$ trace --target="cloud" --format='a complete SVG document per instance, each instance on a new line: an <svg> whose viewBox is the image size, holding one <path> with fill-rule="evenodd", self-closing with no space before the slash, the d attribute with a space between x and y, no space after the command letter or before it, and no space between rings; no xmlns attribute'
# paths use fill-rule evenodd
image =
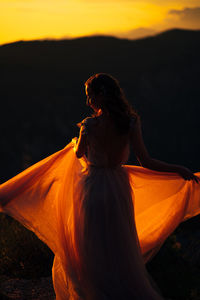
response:
<svg viewBox="0 0 200 300"><path fill-rule="evenodd" d="M196 7L194 8L185 8L182 10L171 10L170 9L169 14L173 14L188 18L188 17L191 18L196 17L194 18L199 18L200 16L200 7Z"/></svg>
<svg viewBox="0 0 200 300"><path fill-rule="evenodd" d="M194 7L192 8L186 7L184 8L179 10L175 9L172 9L167 12L166 18L165 18L160 22L156 23L150 27L139 27L128 31L120 32L114 31L116 32L110 33L118 37L122 38L135 39L144 38L144 37L156 35L158 33L169 29L176 28L191 29L195 30L200 29L200 7Z"/></svg>
<svg viewBox="0 0 200 300"><path fill-rule="evenodd" d="M178 27L182 27L190 29L200 29L200 7L189 8L187 7L181 10L171 10L168 12L169 18L167 18L168 23L170 23L174 26Z"/></svg>

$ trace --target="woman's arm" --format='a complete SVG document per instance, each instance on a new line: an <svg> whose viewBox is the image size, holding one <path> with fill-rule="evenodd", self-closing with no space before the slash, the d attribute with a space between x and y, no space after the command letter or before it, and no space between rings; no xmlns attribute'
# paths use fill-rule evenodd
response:
<svg viewBox="0 0 200 300"><path fill-rule="evenodd" d="M80 129L79 137L74 148L75 149L75 153L77 157L77 158L81 158L86 152L87 146L87 137L86 132L85 125L83 124Z"/></svg>
<svg viewBox="0 0 200 300"><path fill-rule="evenodd" d="M199 178L193 174L190 170L182 166L166 163L152 158L149 154L146 148L144 143L142 134L140 118L138 117L136 121L136 122L131 130L130 139L131 137L131 144L132 142L134 152L141 166L150 169L162 172L172 172L177 173L181 176L186 180L194 179L197 182L199 182Z"/></svg>

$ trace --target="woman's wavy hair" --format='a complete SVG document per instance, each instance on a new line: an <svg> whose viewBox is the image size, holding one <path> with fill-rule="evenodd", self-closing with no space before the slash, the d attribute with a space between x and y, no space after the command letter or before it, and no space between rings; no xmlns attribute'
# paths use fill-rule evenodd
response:
<svg viewBox="0 0 200 300"><path fill-rule="evenodd" d="M129 103L126 98L122 89L119 84L118 80L109 74L103 73L97 73L89 78L85 83L85 86L89 87L96 96L101 93L104 97L104 101L102 102L102 106L104 106L114 122L118 132L122 134L126 133L130 127L130 118L138 118L138 115Z"/></svg>

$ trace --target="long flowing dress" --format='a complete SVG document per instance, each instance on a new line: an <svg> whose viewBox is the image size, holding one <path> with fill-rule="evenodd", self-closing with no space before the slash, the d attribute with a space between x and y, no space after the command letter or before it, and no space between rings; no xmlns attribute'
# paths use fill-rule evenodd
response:
<svg viewBox="0 0 200 300"><path fill-rule="evenodd" d="M113 125L102 122L100 118L88 118L82 122L87 139L87 153L80 160L76 157L73 142L69 143L65 148L42 160L6 182L0 186L0 212L10 215L36 234L55 253L52 271L53 282L57 300L158 300L164 298L152 287L144 264L156 254L166 239L180 223L200 213L200 185L193 181L186 181L176 174L159 172L137 166L125 165L128 158L130 141L128 133L119 136ZM135 125L132 119L130 129Z"/></svg>

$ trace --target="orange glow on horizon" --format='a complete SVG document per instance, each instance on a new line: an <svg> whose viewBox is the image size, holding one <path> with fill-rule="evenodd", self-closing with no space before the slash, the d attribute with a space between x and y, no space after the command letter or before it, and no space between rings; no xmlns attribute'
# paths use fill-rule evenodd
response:
<svg viewBox="0 0 200 300"><path fill-rule="evenodd" d="M170 21L173 27L179 15L171 15L169 19L168 12L171 10L180 10L185 8L188 2L190 8L194 8L198 5L196 0L188 1L165 1L159 0L143 1L117 0L119 1L79 0L60 0L59 2L54 0L26 0L16 1L0 0L0 25L1 29L0 36L0 44L6 43L18 40L26 40L52 38L71 38L95 34L106 34L119 36L125 34L129 36L128 32L140 28L147 28L159 30L164 30L170 27ZM200 29L200 22L192 25ZM179 22L181 27L185 25Z"/></svg>

